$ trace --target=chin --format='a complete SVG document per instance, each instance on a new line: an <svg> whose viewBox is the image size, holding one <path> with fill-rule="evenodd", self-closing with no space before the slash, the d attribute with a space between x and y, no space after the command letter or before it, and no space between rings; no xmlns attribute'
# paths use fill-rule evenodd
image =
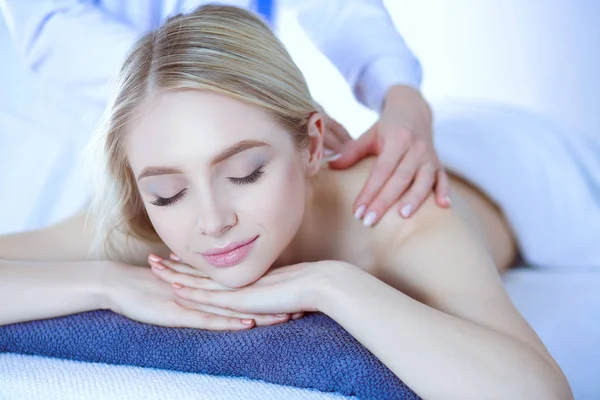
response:
<svg viewBox="0 0 600 400"><path fill-rule="evenodd" d="M232 289L241 288L255 282L265 275L268 270L268 268L255 269L248 265L241 264L232 267L216 270L211 274L211 278L219 283Z"/></svg>

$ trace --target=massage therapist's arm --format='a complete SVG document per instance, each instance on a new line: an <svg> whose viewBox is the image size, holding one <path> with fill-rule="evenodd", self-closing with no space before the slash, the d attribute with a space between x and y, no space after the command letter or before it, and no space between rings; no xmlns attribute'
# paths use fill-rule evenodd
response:
<svg viewBox="0 0 600 400"><path fill-rule="evenodd" d="M434 210L429 220L421 220L411 235L381 248L380 270L373 276L349 265L344 273L347 279L332 279L321 292L326 294L319 309L337 321L420 396L426 399L571 399L572 395L565 377L536 335L512 304L490 258L481 245L452 210ZM419 301L394 288L400 287Z"/></svg>

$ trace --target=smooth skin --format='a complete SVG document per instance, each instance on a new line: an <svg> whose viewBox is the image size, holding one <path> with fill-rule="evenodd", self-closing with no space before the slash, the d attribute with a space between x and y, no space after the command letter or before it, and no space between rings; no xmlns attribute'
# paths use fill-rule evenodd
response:
<svg viewBox="0 0 600 400"><path fill-rule="evenodd" d="M189 91L166 94L148 102L130 136L129 156L135 176L156 163L179 168L179 173L143 178L139 184L151 221L167 246L114 237L115 251L111 255L101 249L90 257L90 234L81 215L49 229L0 237L0 294L0 324L51 317L100 308L110 309L139 321L169 326L185 326L209 329L246 329L255 326L257 314L274 318L315 311L323 312L341 325L423 398L572 399L566 378L529 325L516 310L504 289L497 269L506 268L514 256L514 244L502 216L478 191L456 179L451 210L438 207L432 195L408 221L390 212L372 229L367 229L347 213L375 161L369 159L344 172L322 168L323 120L317 112L309 120L309 147L296 153L289 135L279 130L265 113L230 99L205 93ZM261 235L249 258L239 265L225 269L210 267L197 253L229 237L239 239L258 231ZM213 155L235 142L249 139L265 141L269 146L245 150L215 166L209 165ZM232 184L230 177L242 177L265 162L264 175L258 181L243 187ZM171 196L184 186L187 196L167 207L153 206L156 196ZM133 265L145 265L150 253L166 261L151 261L152 269ZM181 261L167 261L172 250ZM184 266L198 270L198 274L185 273ZM499 245L490 240L496 237L507 239ZM198 134L199 121L204 121L202 135Z"/></svg>

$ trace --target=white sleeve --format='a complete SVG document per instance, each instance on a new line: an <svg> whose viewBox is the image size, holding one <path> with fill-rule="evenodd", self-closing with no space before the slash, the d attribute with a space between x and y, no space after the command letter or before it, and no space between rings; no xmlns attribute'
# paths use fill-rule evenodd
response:
<svg viewBox="0 0 600 400"><path fill-rule="evenodd" d="M338 69L346 79L358 100L363 104L376 111L380 111L386 91L394 84L403 84L419 89L422 77L422 72L420 64L396 29L390 16L381 0L300 0L290 3L296 10L299 21L310 38Z"/></svg>
<svg viewBox="0 0 600 400"><path fill-rule="evenodd" d="M0 5L13 40L28 66L35 72L44 77L59 83L102 103L106 102L108 84L115 78L121 65L134 42L142 33L107 13L101 8L86 0L4 0Z"/></svg>

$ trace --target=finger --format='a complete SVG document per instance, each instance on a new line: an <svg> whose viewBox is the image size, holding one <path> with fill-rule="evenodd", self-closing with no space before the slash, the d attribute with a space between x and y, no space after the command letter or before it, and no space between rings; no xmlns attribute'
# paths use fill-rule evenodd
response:
<svg viewBox="0 0 600 400"><path fill-rule="evenodd" d="M402 217L407 218L414 214L431 192L434 184L435 176L434 168L431 164L427 164L420 168L416 174L414 182L401 199L398 206L398 211Z"/></svg>
<svg viewBox="0 0 600 400"><path fill-rule="evenodd" d="M339 140L342 144L350 140L353 140L349 133L348 132L343 125L342 125L336 120L330 117L329 116L330 121L331 129L335 135Z"/></svg>
<svg viewBox="0 0 600 400"><path fill-rule="evenodd" d="M334 154L340 152L343 146L343 143L338 137L331 127L326 123L325 128L323 146L326 148L331 150Z"/></svg>
<svg viewBox="0 0 600 400"><path fill-rule="evenodd" d="M299 319L304 317L304 312L299 312L301 313L294 313L291 317L292 321L293 320Z"/></svg>
<svg viewBox="0 0 600 400"><path fill-rule="evenodd" d="M450 207L451 203L449 184L448 176L445 170L441 166L441 168L437 170L435 187L436 199L437 204L443 207Z"/></svg>
<svg viewBox="0 0 600 400"><path fill-rule="evenodd" d="M355 164L359 161L368 156L377 154L377 144L375 132L376 127L374 126L356 140L348 141L344 143L340 150L340 156L334 160L329 162L329 167L333 169L345 169Z"/></svg>
<svg viewBox="0 0 600 400"><path fill-rule="evenodd" d="M200 311L187 309L177 305L177 309L169 313L169 321L168 326L175 327L182 327L217 331L242 330L252 328L255 326L255 321L251 319L242 319L217 315Z"/></svg>
<svg viewBox="0 0 600 400"><path fill-rule="evenodd" d="M181 274L172 270L169 268L160 269L159 266L161 264L151 261L152 272L162 280L170 284L178 283L185 286L195 288L200 288L208 290L232 290L232 289L224 286L209 278L197 277L186 274Z"/></svg>
<svg viewBox="0 0 600 400"><path fill-rule="evenodd" d="M375 225L383 216L401 197L411 185L419 166L419 160L418 155L414 152L409 151L403 158L390 178L385 182L383 187L371 202L367 204L363 221L364 225L368 227ZM433 181L433 177L430 179Z"/></svg>
<svg viewBox="0 0 600 400"><path fill-rule="evenodd" d="M299 311L282 309L282 305L272 299L282 296L286 296L289 294L278 294L275 289L267 291L262 288L254 287L250 287L233 291L215 291L183 287L175 289L175 294L184 299L190 300L195 302L246 313L268 314L291 313Z"/></svg>
<svg viewBox="0 0 600 400"><path fill-rule="evenodd" d="M187 264L181 262L179 258L175 255L171 253L171 259L165 259L153 253L148 256L149 265L153 262L158 263L158 267L160 270L162 266L167 266L172 269L180 272L185 273L196 276L209 276L202 272L195 268L194 268Z"/></svg>
<svg viewBox="0 0 600 400"><path fill-rule="evenodd" d="M397 168L399 162L404 155L406 149L399 150L391 147L385 150L378 158L365 184L361 190L355 201L353 211L357 220L362 218L367 207L372 201Z"/></svg>
<svg viewBox="0 0 600 400"><path fill-rule="evenodd" d="M199 277L208 277L208 275L197 269L189 265L179 261L164 259L162 262L162 264L173 270L178 272L182 274L186 274Z"/></svg>
<svg viewBox="0 0 600 400"><path fill-rule="evenodd" d="M174 301L181 306L187 309L202 311L208 313L227 317L250 320L254 320L257 326L269 326L289 321L292 318L290 314L273 315L271 314L258 314L242 313L227 309L224 309L216 307L198 303L180 298L176 298Z"/></svg>

